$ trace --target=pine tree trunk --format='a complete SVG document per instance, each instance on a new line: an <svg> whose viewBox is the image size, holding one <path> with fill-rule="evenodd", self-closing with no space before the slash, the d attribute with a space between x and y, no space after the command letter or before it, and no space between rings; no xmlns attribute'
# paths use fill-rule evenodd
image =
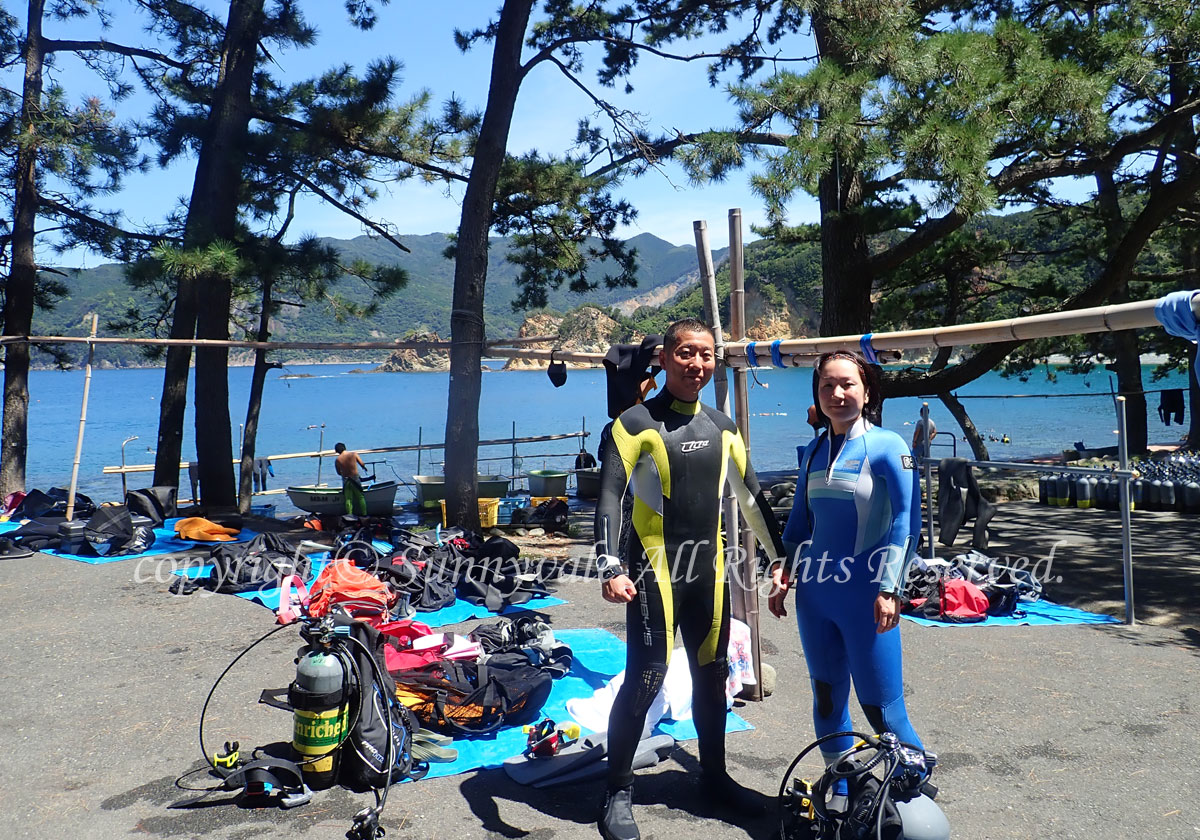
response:
<svg viewBox="0 0 1200 840"><path fill-rule="evenodd" d="M1144 392L1138 339L1135 330L1115 332L1113 336L1116 351L1114 361L1110 366L1117 373L1117 389L1126 396L1125 408L1126 416L1127 450L1131 454L1144 454L1148 449L1147 401ZM1126 302L1115 298L1113 302Z"/></svg>
<svg viewBox="0 0 1200 840"><path fill-rule="evenodd" d="M218 241L235 242L239 191L242 175L242 151L250 120L250 102L263 14L263 0L236 0L231 4L222 56L222 65L197 163L184 237L186 249L199 249ZM204 506L230 507L236 504L228 391L228 349L203 348L196 353L195 400L195 431L201 495ZM230 277L209 272L194 278L181 278L171 336L228 340L232 290ZM189 352L185 350L168 359L160 411L159 450L155 478L173 476L177 485Z"/></svg>
<svg viewBox="0 0 1200 840"><path fill-rule="evenodd" d="M241 446L238 498L238 509L241 514L248 513L252 502L254 465L256 450L256 437L266 376L269 369L279 366L266 361L266 350L256 350ZM269 329L273 283L271 279L263 278L262 305L256 341L265 342L271 337Z"/></svg>
<svg viewBox="0 0 1200 840"><path fill-rule="evenodd" d="M960 400L950 392L937 394L939 398L951 413L959 424L971 448L975 460L980 461L990 460L990 454L983 439Z"/></svg>
<svg viewBox="0 0 1200 840"><path fill-rule="evenodd" d="M41 30L44 0L30 0L28 7L28 30L24 50L24 76L20 122L22 135L18 149L14 182L15 201L11 245L11 266L4 292L4 335L31 335L37 277L35 241L38 200L37 172L39 121L43 89L44 53ZM0 499L12 492L25 490L28 437L28 426L30 346L27 342L7 345L4 363L3 447L0 456Z"/></svg>
<svg viewBox="0 0 1200 840"><path fill-rule="evenodd" d="M513 113L522 75L521 51L534 0L506 0L501 11L494 47L489 95L464 199L456 249L455 279L451 323L452 338L449 397L445 438L446 450L445 470L448 522L477 531L479 527L476 483L479 433L478 414L481 385L481 366L485 328L483 308L488 261L488 236L500 168L504 160Z"/></svg>
<svg viewBox="0 0 1200 840"><path fill-rule="evenodd" d="M865 269L868 253L867 239L861 211L864 199L863 176L855 160L838 152L836 148L832 168L820 176L818 191L821 220L823 298L820 331L821 336L850 335L869 332L872 312L871 295L874 277ZM843 65L848 63L845 45L838 42L822 12L814 11L812 20L821 60ZM818 118L827 118L823 106Z"/></svg>

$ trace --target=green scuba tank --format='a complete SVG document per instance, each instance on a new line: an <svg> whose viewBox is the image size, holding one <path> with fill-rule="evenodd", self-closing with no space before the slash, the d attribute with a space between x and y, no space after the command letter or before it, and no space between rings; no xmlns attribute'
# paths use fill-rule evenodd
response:
<svg viewBox="0 0 1200 840"><path fill-rule="evenodd" d="M347 738L350 712L348 677L345 667L338 656L327 650L316 648L304 648L297 662L296 678L289 688L289 700L294 710L292 747L300 763L305 783L312 789L328 788L336 779L339 763L339 746Z"/></svg>

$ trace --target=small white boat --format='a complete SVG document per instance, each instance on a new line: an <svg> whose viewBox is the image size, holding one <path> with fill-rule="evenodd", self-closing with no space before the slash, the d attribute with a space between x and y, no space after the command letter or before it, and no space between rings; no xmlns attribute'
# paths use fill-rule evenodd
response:
<svg viewBox="0 0 1200 840"><path fill-rule="evenodd" d="M345 507L341 488L314 486L288 486L285 491L294 506L306 512L321 514L345 514ZM398 483L388 480L365 484L363 490L366 501L366 514L372 516L392 516Z"/></svg>

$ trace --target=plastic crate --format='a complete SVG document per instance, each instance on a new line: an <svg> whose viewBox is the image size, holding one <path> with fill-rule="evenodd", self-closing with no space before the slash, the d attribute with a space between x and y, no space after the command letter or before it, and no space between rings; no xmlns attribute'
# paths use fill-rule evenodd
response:
<svg viewBox="0 0 1200 840"><path fill-rule="evenodd" d="M258 504L256 505L251 505L249 509L249 513L254 516L273 519L275 518L277 507L273 504Z"/></svg>
<svg viewBox="0 0 1200 840"><path fill-rule="evenodd" d="M530 500L530 506L534 508L538 507L539 505L552 499L558 499L565 503L569 503L569 498L565 495L561 495L559 496L532 496Z"/></svg>
<svg viewBox="0 0 1200 840"><path fill-rule="evenodd" d="M478 500L478 508L481 528L490 528L497 526L497 518L500 500L497 498L482 498ZM442 521L444 527L448 525L445 499L441 499Z"/></svg>
<svg viewBox="0 0 1200 840"><path fill-rule="evenodd" d="M499 501L497 520L497 524L504 525L511 525L513 513L517 508L530 506L530 497L524 496L522 497L508 497L497 500Z"/></svg>

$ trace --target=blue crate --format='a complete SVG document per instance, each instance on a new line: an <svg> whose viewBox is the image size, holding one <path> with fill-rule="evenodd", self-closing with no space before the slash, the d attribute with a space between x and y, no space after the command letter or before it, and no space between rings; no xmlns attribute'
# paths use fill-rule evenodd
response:
<svg viewBox="0 0 1200 840"><path fill-rule="evenodd" d="M276 510L276 505L272 504L259 504L257 505L251 505L249 511L251 515L264 518L275 518Z"/></svg>
<svg viewBox="0 0 1200 840"><path fill-rule="evenodd" d="M508 497L499 499L499 505L497 517L497 524L504 525L511 524L513 512L516 508L529 506L530 500L530 496L522 496L520 497Z"/></svg>

